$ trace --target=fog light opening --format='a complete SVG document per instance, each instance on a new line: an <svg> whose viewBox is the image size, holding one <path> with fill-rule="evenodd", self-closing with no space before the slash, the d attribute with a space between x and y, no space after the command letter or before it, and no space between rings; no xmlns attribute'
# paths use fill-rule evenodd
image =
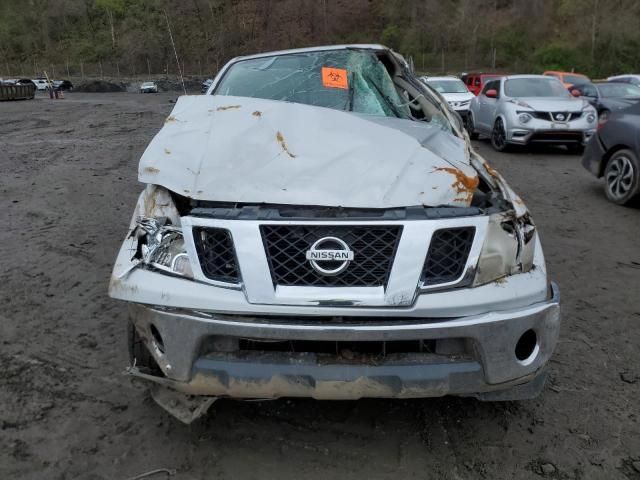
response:
<svg viewBox="0 0 640 480"><path fill-rule="evenodd" d="M525 365L531 364L537 355L539 349L536 332L532 329L530 329L524 332L518 341L515 348L515 355L519 362Z"/></svg>
<svg viewBox="0 0 640 480"><path fill-rule="evenodd" d="M153 339L154 345L160 353L164 354L165 353L165 349L161 334L160 333L154 324L150 325L150 331Z"/></svg>

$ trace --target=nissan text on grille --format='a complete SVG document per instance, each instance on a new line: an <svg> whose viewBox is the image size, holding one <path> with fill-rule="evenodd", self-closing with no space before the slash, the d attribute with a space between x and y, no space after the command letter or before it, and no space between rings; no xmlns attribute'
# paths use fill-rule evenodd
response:
<svg viewBox="0 0 640 480"><path fill-rule="evenodd" d="M463 121L441 94L418 79L402 56L381 45L344 45L280 51L236 58L223 67L202 96L182 96L140 159L137 179L144 185L114 267L108 293L129 304L129 376L146 381L154 400L187 424L202 414L217 398L264 399L307 396L317 399L402 398L468 396L484 401L533 399L544 387L547 365L556 345L560 328L559 289L548 277L535 223L524 203L496 170L472 148Z"/></svg>

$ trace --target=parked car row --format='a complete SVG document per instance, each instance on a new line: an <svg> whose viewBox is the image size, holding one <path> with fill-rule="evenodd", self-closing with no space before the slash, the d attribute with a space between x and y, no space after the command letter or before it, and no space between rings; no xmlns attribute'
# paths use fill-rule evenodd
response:
<svg viewBox="0 0 640 480"><path fill-rule="evenodd" d="M37 90L43 91L50 90L49 81L43 77L32 79L27 78L11 79L6 79L2 81L3 84L18 85L26 85L33 84ZM51 87L55 90L69 90L73 89L73 85L71 81L67 80L51 80Z"/></svg>
<svg viewBox="0 0 640 480"><path fill-rule="evenodd" d="M470 74L464 77L465 81L452 77L421 77L422 82L441 94L452 109L460 115L472 139L482 135L489 136L493 147L498 151L503 151L513 144L526 145L533 142L566 145L570 150L580 151L596 130L597 122L597 110L586 101L572 96L560 79L553 75L496 75ZM469 88L470 82L475 87L481 87L476 96ZM562 77L569 82L577 79Z"/></svg>
<svg viewBox="0 0 640 480"><path fill-rule="evenodd" d="M490 137L492 146L498 151L503 151L513 144L522 145L533 143L548 143L565 145L572 150L580 151L597 129L597 110L585 100L572 96L558 79L542 75L512 75L493 80L487 83L480 94L471 101L469 118L467 124L468 133L473 138L481 134Z"/></svg>
<svg viewBox="0 0 640 480"><path fill-rule="evenodd" d="M610 77L605 81L592 82L586 75L568 72L547 71L540 75L507 75L471 73L458 77L419 77L425 85L442 96L452 110L460 115L472 140L482 135L488 136L495 151L504 151L512 145L526 145L532 143L564 145L571 151L581 153L587 145L582 164L598 178L603 178L607 198L620 205L633 202L640 197L640 75L622 75Z"/></svg>

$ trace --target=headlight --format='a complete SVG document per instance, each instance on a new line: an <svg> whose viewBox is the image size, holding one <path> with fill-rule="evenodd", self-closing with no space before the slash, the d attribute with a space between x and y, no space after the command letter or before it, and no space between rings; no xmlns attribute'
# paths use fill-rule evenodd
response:
<svg viewBox="0 0 640 480"><path fill-rule="evenodd" d="M523 101L513 98L507 101L514 104L520 107L529 108L531 108L531 106L527 103Z"/></svg>
<svg viewBox="0 0 640 480"><path fill-rule="evenodd" d="M504 214L491 215L482 251L479 258L473 286L483 285L513 274L528 272L533 266L533 261L536 231L533 223L529 217L525 217L515 220L507 218Z"/></svg>
<svg viewBox="0 0 640 480"><path fill-rule="evenodd" d="M189 278L194 278L188 254L185 249L183 236L181 228L166 224L166 218L140 218L131 236L137 238L137 246L133 259L159 270Z"/></svg>
<svg viewBox="0 0 640 480"><path fill-rule="evenodd" d="M523 113L518 116L520 122L524 124L528 123L532 118L533 117L529 114L527 113Z"/></svg>
<svg viewBox="0 0 640 480"><path fill-rule="evenodd" d="M181 232L173 231L162 236L162 238L156 249L149 256L147 262L158 269L190 278L194 278L188 255L184 247L184 240Z"/></svg>
<svg viewBox="0 0 640 480"><path fill-rule="evenodd" d="M593 113L589 113L586 118L589 123L594 123L596 119L596 115Z"/></svg>

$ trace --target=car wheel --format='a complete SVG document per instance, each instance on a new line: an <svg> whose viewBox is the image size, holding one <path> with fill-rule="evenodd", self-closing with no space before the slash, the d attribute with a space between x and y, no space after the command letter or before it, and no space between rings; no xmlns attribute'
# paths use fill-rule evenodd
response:
<svg viewBox="0 0 640 480"><path fill-rule="evenodd" d="M617 204L622 205L628 204L637 197L640 192L640 163L635 155L632 151L624 149L616 152L609 160L605 169L604 175L605 183L605 192L608 199Z"/></svg>
<svg viewBox="0 0 640 480"><path fill-rule="evenodd" d="M145 373L156 375L162 374L161 370L151 353L149 351L142 337L140 336L133 323L129 320L127 335L130 364L135 366Z"/></svg>
<svg viewBox="0 0 640 480"><path fill-rule="evenodd" d="M479 135L475 130L475 128L472 114L470 112L465 123L468 135L471 140L477 140Z"/></svg>
<svg viewBox="0 0 640 480"><path fill-rule="evenodd" d="M507 149L508 145L506 138L506 131L503 120L500 118L498 118L495 123L491 135L491 143L494 149L499 152L503 152Z"/></svg>

